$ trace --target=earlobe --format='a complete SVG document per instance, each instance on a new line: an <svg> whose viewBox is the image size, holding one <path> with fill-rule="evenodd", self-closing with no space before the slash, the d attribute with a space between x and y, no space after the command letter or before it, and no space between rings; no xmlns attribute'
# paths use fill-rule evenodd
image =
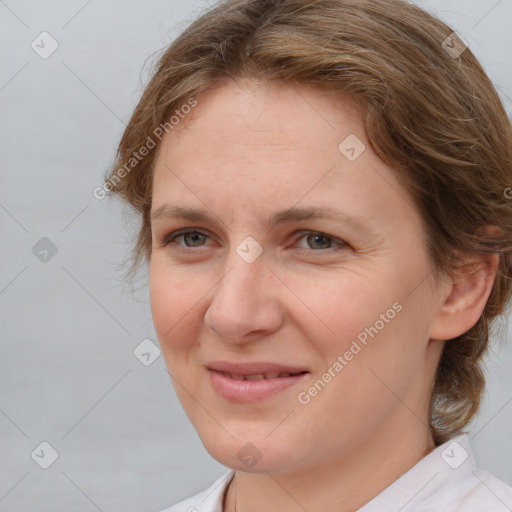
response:
<svg viewBox="0 0 512 512"><path fill-rule="evenodd" d="M440 296L440 300L438 314L434 321L430 334L430 339L447 340L457 337L466 332L474 326L482 314L492 289L499 263L499 254L491 253L487 254L479 254L477 258L473 257L461 268L453 279L451 284L445 285Z"/></svg>

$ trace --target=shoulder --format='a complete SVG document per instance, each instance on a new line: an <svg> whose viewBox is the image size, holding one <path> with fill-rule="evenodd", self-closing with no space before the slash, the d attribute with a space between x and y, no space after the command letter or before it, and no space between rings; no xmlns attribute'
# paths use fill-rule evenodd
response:
<svg viewBox="0 0 512 512"><path fill-rule="evenodd" d="M230 482L234 475L234 471L231 470L226 473L216 480L206 489L160 512L222 512L222 504L225 492Z"/></svg>
<svg viewBox="0 0 512 512"><path fill-rule="evenodd" d="M437 450L444 464L437 465L437 492L432 493L426 501L430 506L441 506L448 510L456 512L502 512L506 510L512 510L512 488L489 472L478 467L472 451L468 435L462 435L443 445Z"/></svg>
<svg viewBox="0 0 512 512"><path fill-rule="evenodd" d="M456 484L449 495L453 498L453 511L474 512L503 512L507 510L512 510L512 488L504 482L500 480L490 473L480 468L474 467L470 473L468 472L463 480L462 479Z"/></svg>
<svg viewBox="0 0 512 512"><path fill-rule="evenodd" d="M384 510L399 510L403 512L429 512L441 510L445 512L499 512L512 511L512 488L488 472L478 467L471 448L468 435L464 434L454 438L438 447L362 508L359 512L380 512Z"/></svg>

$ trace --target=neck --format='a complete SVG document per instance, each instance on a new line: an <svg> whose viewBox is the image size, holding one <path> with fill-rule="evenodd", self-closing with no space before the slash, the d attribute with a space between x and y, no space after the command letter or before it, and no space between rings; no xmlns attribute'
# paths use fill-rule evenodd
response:
<svg viewBox="0 0 512 512"><path fill-rule="evenodd" d="M236 472L225 495L223 512L275 512L285 510L289 512L317 512L334 509L340 512L354 512L370 501L435 448L430 432L419 422L417 428L401 431L398 436L395 430L392 441L386 436L379 435L377 440L371 439L338 457L334 453L332 458L319 467L307 468L291 473L281 473L269 471L258 473Z"/></svg>

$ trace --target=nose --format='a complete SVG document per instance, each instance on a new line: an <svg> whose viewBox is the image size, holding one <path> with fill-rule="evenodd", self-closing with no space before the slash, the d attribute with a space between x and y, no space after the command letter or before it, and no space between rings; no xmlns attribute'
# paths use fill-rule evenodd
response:
<svg viewBox="0 0 512 512"><path fill-rule="evenodd" d="M278 300L279 282L261 259L248 263L235 254L227 266L228 271L218 283L214 289L214 294L204 317L205 325L216 333L218 337L227 342L238 344L242 344L277 331L282 323L282 308Z"/></svg>

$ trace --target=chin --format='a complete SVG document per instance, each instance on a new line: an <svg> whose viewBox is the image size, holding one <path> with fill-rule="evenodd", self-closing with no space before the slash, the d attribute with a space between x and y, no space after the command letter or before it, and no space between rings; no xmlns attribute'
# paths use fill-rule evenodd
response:
<svg viewBox="0 0 512 512"><path fill-rule="evenodd" d="M208 453L216 460L228 468L249 473L258 473L269 472L277 474L287 472L298 464L296 451L284 444L284 440L278 439L265 439L266 434L257 437L262 440L249 441L247 435L232 437L224 431L224 436L211 439L202 439L203 444Z"/></svg>

